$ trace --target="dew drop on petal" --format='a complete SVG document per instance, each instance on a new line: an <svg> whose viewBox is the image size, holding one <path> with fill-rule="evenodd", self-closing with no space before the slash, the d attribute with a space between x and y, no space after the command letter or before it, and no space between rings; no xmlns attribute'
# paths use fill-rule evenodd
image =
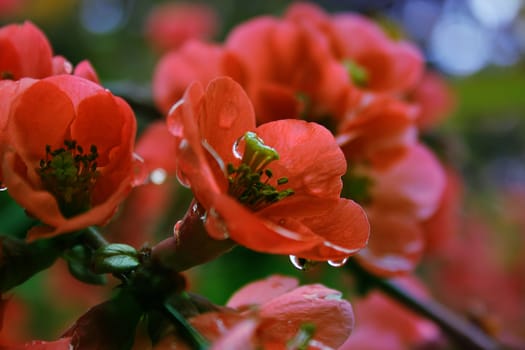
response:
<svg viewBox="0 0 525 350"><path fill-rule="evenodd" d="M347 260L348 262L348 257L343 259L337 260L329 260L327 261L330 266L335 267L341 267L346 264Z"/></svg>
<svg viewBox="0 0 525 350"><path fill-rule="evenodd" d="M133 153L133 175L132 185L133 187L138 186L145 184L148 179L148 175L149 175L145 166L143 158L139 155L135 153Z"/></svg>
<svg viewBox="0 0 525 350"><path fill-rule="evenodd" d="M149 176L148 180L152 183L158 185L162 184L166 181L167 177L167 173L165 169L159 168L157 168L150 173Z"/></svg>
<svg viewBox="0 0 525 350"><path fill-rule="evenodd" d="M6 191L8 188L4 185L0 183L0 192Z"/></svg>
<svg viewBox="0 0 525 350"><path fill-rule="evenodd" d="M212 207L207 212L204 216L208 215L213 218L213 229L219 232L223 239L227 239L230 238L230 235L227 227L223 219L216 210L216 209ZM208 218L208 217L206 217L202 220L205 224Z"/></svg>
<svg viewBox="0 0 525 350"><path fill-rule="evenodd" d="M298 257L294 255L290 255L289 257L290 261L295 268L302 271L306 270L306 266L308 261L306 259Z"/></svg>

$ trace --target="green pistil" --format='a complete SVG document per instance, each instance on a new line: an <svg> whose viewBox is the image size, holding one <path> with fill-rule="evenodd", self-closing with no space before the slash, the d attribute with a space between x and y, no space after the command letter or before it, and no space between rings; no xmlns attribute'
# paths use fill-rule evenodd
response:
<svg viewBox="0 0 525 350"><path fill-rule="evenodd" d="M65 140L63 144L67 147L54 150L47 144L45 159L41 159L39 168L36 169L41 178L44 188L54 195L57 201L62 213L66 217L71 217L86 211L91 207L91 193L99 173L97 170L97 162L98 154L96 146L91 145L89 154L84 154L83 148L74 141Z"/></svg>
<svg viewBox="0 0 525 350"><path fill-rule="evenodd" d="M369 78L368 73L365 68L350 60L344 60L343 64L352 80L356 85L363 87L367 85Z"/></svg>
<svg viewBox="0 0 525 350"><path fill-rule="evenodd" d="M253 132L247 132L244 136L245 148L241 163L238 167L228 164L227 169L229 185L229 193L239 201L255 211L286 198L294 193L293 189L278 190L269 183L273 176L272 170L266 168L272 161L280 159L276 150L268 146ZM288 178L282 177L276 180L277 186L288 183Z"/></svg>

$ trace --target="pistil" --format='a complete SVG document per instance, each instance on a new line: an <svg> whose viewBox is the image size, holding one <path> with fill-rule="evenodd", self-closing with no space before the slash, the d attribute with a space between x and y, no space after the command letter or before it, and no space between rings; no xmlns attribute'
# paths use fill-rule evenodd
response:
<svg viewBox="0 0 525 350"><path fill-rule="evenodd" d="M227 167L227 172L229 184L229 194L236 198L240 202L244 204L254 211L259 210L271 204L290 196L295 192L291 189L279 190L269 183L273 177L272 171L266 167L272 162L279 159L279 155L276 150L268 146L253 132L247 132L244 136L245 148L240 165L236 167L229 163ZM289 181L286 177L282 177L275 180L276 186L280 186L285 184Z"/></svg>

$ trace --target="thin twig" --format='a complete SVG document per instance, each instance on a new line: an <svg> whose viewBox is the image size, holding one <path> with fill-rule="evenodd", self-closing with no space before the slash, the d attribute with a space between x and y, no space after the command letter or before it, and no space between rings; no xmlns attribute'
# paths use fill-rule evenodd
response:
<svg viewBox="0 0 525 350"><path fill-rule="evenodd" d="M362 267L353 259L347 265L359 278L365 280L370 286L378 289L388 296L399 302L415 312L433 321L458 344L462 346L466 349L481 350L491 350L502 349L502 346L476 326L470 323L444 306L432 300L423 300L415 296L391 280L379 277L374 275Z"/></svg>

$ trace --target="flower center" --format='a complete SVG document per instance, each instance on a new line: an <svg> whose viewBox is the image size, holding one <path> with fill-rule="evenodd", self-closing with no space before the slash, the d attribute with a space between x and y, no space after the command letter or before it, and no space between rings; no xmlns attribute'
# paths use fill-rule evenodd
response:
<svg viewBox="0 0 525 350"><path fill-rule="evenodd" d="M271 204L290 196L295 193L292 189L279 190L269 183L273 176L272 171L266 167L272 162L279 159L279 155L276 150L268 146L253 132L247 132L243 138L245 145L244 153L241 160L241 164L237 167L230 163L227 166L227 170L229 185L229 194L236 198L240 202L244 204L254 211L259 210ZM286 184L289 180L285 177L281 177L276 180L276 185L279 186Z"/></svg>
<svg viewBox="0 0 525 350"><path fill-rule="evenodd" d="M91 145L90 149L90 153L84 154L84 149L73 140L64 141L65 148L60 148L55 150L51 150L51 146L47 145L45 159L40 159L40 166L36 170L40 177L44 187L48 191L53 194L57 201L62 214L66 217L71 217L86 211L91 207L91 192L99 175L99 171L97 171L97 163L98 153L95 145Z"/></svg>
<svg viewBox="0 0 525 350"><path fill-rule="evenodd" d="M363 87L367 85L369 78L367 70L362 66L351 60L345 60L344 59L343 64L353 82L358 86Z"/></svg>

